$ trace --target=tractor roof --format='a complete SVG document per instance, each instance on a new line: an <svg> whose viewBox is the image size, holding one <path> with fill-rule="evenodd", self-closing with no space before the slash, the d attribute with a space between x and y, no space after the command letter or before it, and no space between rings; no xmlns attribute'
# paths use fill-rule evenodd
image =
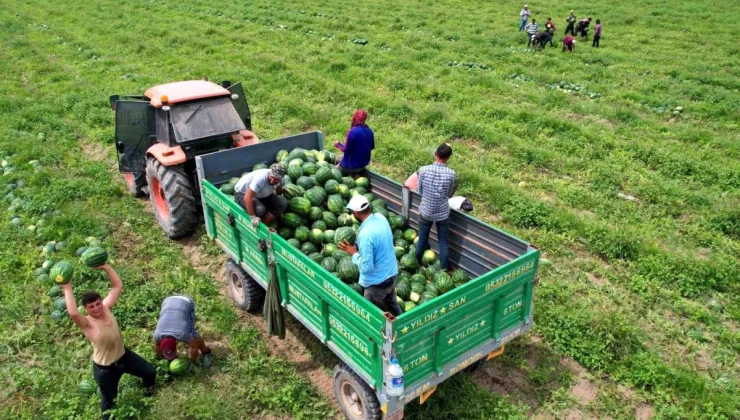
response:
<svg viewBox="0 0 740 420"><path fill-rule="evenodd" d="M151 105L155 107L162 106L161 96L166 96L168 104L173 104L181 102L227 95L231 93L226 89L212 82L201 80L195 80L191 81L186 81L164 84L152 87L145 92L145 96L150 99Z"/></svg>

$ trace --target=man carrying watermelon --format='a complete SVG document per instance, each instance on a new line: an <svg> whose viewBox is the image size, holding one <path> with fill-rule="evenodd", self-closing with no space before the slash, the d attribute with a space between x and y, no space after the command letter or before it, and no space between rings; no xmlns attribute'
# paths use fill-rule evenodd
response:
<svg viewBox="0 0 740 420"><path fill-rule="evenodd" d="M211 351L206 345L195 329L195 303L192 298L182 295L175 295L166 298L162 304L156 328L153 335L155 355L158 359L163 357L169 361L177 359L177 341L189 344L191 362L195 363L199 352L203 355L201 364L205 367L210 367L214 361Z"/></svg>
<svg viewBox="0 0 740 420"><path fill-rule="evenodd" d="M359 267L359 284L363 289L363 296L383 311L389 312L395 316L399 316L402 312L398 304L395 289L397 281L398 268L395 254L394 241L390 225L386 218L378 213L372 213L370 204L365 196L359 195L352 197L347 206L353 213L354 217L361 223L355 246L346 241L338 244L338 248L348 253L352 258L352 262Z"/></svg>
<svg viewBox="0 0 740 420"><path fill-rule="evenodd" d="M240 206L244 208L251 217L251 221L253 226L257 227L261 221L268 224L285 212L287 208L287 201L281 196L282 192L281 182L286 173L286 169L281 163L274 163L267 169L259 169L251 172L240 179L235 185L234 192L234 199Z"/></svg>
<svg viewBox="0 0 740 420"><path fill-rule="evenodd" d="M452 149L448 144L444 143L437 148L434 157L434 163L420 168L418 172L418 191L422 198L419 208L420 218L419 222L418 241L416 247L416 258L420 265L422 264L422 257L425 250L429 248L428 240L432 225L436 223L438 240L440 261L440 268L445 271L449 269L449 254L448 239L450 223L450 213L449 198L453 196L457 188L457 180L455 171L447 167L447 163L452 154Z"/></svg>
<svg viewBox="0 0 740 420"><path fill-rule="evenodd" d="M83 316L78 310L72 289L71 282L61 285L64 292L66 305L69 315L74 322L83 332L93 348L93 374L101 395L101 409L104 420L110 418L106 412L114 407L117 396L119 382L124 372L141 378L147 394L151 395L154 390L156 375L156 369L150 363L134 352L124 346L118 324L111 311L119 297L122 290L122 281L116 272L108 265L104 264L96 269L105 271L111 283L112 287L107 296L103 300L97 292L91 291L85 292L82 297L82 303L89 316Z"/></svg>
<svg viewBox="0 0 740 420"><path fill-rule="evenodd" d="M334 142L335 147L342 151L344 154L338 165L344 176L351 176L356 175L363 171L371 161L371 154L375 147L373 131L366 124L367 114L366 110L358 109L352 116L351 126L346 135L345 143Z"/></svg>

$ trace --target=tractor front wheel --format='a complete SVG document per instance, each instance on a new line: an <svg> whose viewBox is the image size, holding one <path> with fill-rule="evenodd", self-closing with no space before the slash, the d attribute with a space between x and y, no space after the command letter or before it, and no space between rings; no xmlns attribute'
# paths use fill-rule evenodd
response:
<svg viewBox="0 0 740 420"><path fill-rule="evenodd" d="M158 222L169 238L176 239L188 235L196 228L198 220L192 186L184 169L181 165L167 166L163 165L153 157L149 157L147 161L146 176L149 187L150 197Z"/></svg>
<svg viewBox="0 0 740 420"><path fill-rule="evenodd" d="M125 173L123 174L126 185L128 190L133 196L138 197L142 197L146 196L146 192L143 187L146 187L147 183L146 173L143 171L139 172L131 173Z"/></svg>

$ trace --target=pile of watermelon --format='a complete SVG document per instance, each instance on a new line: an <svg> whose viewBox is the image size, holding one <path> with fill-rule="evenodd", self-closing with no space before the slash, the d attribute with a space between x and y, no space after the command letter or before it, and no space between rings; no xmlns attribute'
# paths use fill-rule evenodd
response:
<svg viewBox="0 0 740 420"><path fill-rule="evenodd" d="M382 214L389 222L393 232L395 252L399 268L399 279L397 293L400 306L407 311L468 281L468 274L463 270L456 270L451 276L441 271L434 251L428 250L424 255L422 268L415 259L415 245L418 241L416 231L410 229L405 218L388 210L386 202L372 194L369 180L364 177L343 177L341 171L333 165L336 161L336 155L332 152L297 148L291 151L280 150L274 158L286 167L287 173L283 180L283 195L288 201L288 210L280 222L274 226L279 235L327 271L361 294L362 289L358 283L359 270L347 253L338 249L337 245L345 241L354 245L360 224L345 206L354 195L363 195L371 204L374 213ZM238 178L234 178L219 187L224 194L232 195ZM267 161L254 166L252 170L267 168Z"/></svg>

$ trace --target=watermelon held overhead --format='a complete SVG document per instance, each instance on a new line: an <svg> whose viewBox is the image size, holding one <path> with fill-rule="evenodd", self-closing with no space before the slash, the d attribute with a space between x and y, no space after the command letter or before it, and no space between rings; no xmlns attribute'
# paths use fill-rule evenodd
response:
<svg viewBox="0 0 740 420"><path fill-rule="evenodd" d="M100 247L91 247L84 252L81 257L82 263L89 267L93 268L103 266L107 261L108 255L106 250Z"/></svg>
<svg viewBox="0 0 740 420"><path fill-rule="evenodd" d="M50 272L50 276L56 284L65 284L70 282L73 276L74 271L74 267L69 262L65 261L60 261L53 266Z"/></svg>

